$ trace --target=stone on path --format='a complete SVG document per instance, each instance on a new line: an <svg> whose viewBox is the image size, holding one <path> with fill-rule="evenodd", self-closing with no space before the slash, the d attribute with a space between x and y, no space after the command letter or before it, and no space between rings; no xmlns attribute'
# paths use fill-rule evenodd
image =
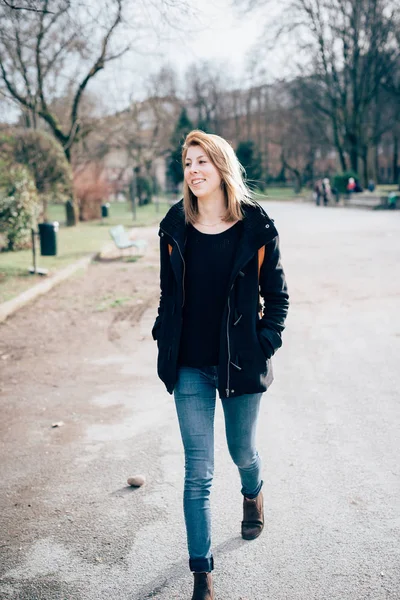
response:
<svg viewBox="0 0 400 600"><path fill-rule="evenodd" d="M128 477L127 481L128 485L132 486L133 487L140 487L144 484L146 480L144 476L142 475L135 475L137 476L132 476Z"/></svg>

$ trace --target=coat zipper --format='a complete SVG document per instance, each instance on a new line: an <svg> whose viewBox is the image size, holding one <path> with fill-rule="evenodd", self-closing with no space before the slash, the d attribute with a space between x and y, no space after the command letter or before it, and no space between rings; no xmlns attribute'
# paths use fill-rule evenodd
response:
<svg viewBox="0 0 400 600"><path fill-rule="evenodd" d="M227 376L227 387L225 390L227 398L229 398L231 393L230 386L230 360L231 356L230 349L229 323L230 313L230 297L232 290L234 286L234 282L233 282L228 295L228 305L227 328L227 347L228 353ZM241 315L238 320L237 320L235 324L239 322ZM238 276L235 276L235 280L236 278ZM237 273L240 273L240 269L239 272Z"/></svg>
<svg viewBox="0 0 400 600"><path fill-rule="evenodd" d="M185 303L185 285L184 287L185 276L186 266L184 258L178 243L173 237L160 227L160 230L167 235L169 235L171 238L175 243L177 247L183 263L183 269L182 288L183 296L182 307L182 309Z"/></svg>
<svg viewBox="0 0 400 600"><path fill-rule="evenodd" d="M233 286L233 284L229 292L228 299L228 305L227 326L227 347L228 353L227 374L227 383L226 394L227 398L229 398L230 392L230 341L229 330L230 308L230 296Z"/></svg>

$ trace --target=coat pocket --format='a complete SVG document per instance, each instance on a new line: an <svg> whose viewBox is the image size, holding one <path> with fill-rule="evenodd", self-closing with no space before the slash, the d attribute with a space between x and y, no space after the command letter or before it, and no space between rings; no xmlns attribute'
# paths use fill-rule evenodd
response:
<svg viewBox="0 0 400 600"><path fill-rule="evenodd" d="M267 336L263 335L263 329L260 329L257 333L258 340L260 348L266 360L270 359L273 355L274 353L274 349L271 344Z"/></svg>
<svg viewBox="0 0 400 600"><path fill-rule="evenodd" d="M236 347L238 351L235 357L237 364L247 371L255 371L259 372L264 371L267 359L264 355L263 350L257 335L254 333L247 341Z"/></svg>

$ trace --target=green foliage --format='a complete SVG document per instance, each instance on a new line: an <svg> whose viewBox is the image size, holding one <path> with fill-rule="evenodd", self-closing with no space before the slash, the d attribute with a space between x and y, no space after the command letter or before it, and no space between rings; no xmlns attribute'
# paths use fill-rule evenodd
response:
<svg viewBox="0 0 400 600"><path fill-rule="evenodd" d="M12 165L0 159L0 231L5 234L7 245L7 250L12 251L26 246L30 235L30 229L34 224L37 217L39 204L35 185L29 172L23 165Z"/></svg>
<svg viewBox="0 0 400 600"><path fill-rule="evenodd" d="M341 194L347 194L347 186L348 182L351 177L357 180L359 176L354 171L348 170L350 171L343 172L335 175L333 179L333 187Z"/></svg>
<svg viewBox="0 0 400 600"><path fill-rule="evenodd" d="M45 132L37 130L27 130L15 128L4 132L0 132L0 158L8 162L20 164L29 170L34 182L39 199L42 204L42 217L45 221L47 217L47 205L51 202L57 202L64 203L68 200L73 200L72 171L61 146L52 136Z"/></svg>
<svg viewBox="0 0 400 600"><path fill-rule="evenodd" d="M187 134L193 129L193 125L188 116L186 109L184 107L181 112L171 139L171 150L168 162L167 174L176 189L181 182L182 182L184 177L182 165L182 145Z"/></svg>
<svg viewBox="0 0 400 600"><path fill-rule="evenodd" d="M252 140L247 140L239 143L236 153L240 163L242 164L246 171L246 181L251 184L260 188L263 189L261 155Z"/></svg>
<svg viewBox="0 0 400 600"><path fill-rule="evenodd" d="M139 206L151 203L152 199L153 189L153 182L151 177L145 176L140 174L140 168L135 169L136 173L136 192L138 199Z"/></svg>
<svg viewBox="0 0 400 600"><path fill-rule="evenodd" d="M206 133L213 133L213 132L209 119L205 117L202 117L199 121L197 127L200 130L205 132Z"/></svg>
<svg viewBox="0 0 400 600"><path fill-rule="evenodd" d="M73 196L72 177L72 172L71 167L66 158L63 149L53 136L45 132L37 130L15 130L14 134L15 140L15 146L14 155L16 162L27 166L32 173L38 193L44 199L48 201L53 201L64 202Z"/></svg>

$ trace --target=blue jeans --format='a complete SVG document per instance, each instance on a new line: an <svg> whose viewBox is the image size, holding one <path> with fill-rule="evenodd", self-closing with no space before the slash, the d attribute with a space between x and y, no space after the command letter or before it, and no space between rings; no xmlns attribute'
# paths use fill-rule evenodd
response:
<svg viewBox="0 0 400 600"><path fill-rule="evenodd" d="M214 467L214 416L218 379L216 367L204 367L200 369L188 367L180 367L178 375L178 379L174 392L175 401L185 455L184 511L188 544L190 569L195 572L209 571L213 570L213 559L211 551L211 529L210 496ZM262 393L243 395L222 400L225 422L226 436L230 454L239 471L242 487L241 493L249 498L255 498L260 491L263 483L260 476L261 462L255 444L257 420Z"/></svg>

